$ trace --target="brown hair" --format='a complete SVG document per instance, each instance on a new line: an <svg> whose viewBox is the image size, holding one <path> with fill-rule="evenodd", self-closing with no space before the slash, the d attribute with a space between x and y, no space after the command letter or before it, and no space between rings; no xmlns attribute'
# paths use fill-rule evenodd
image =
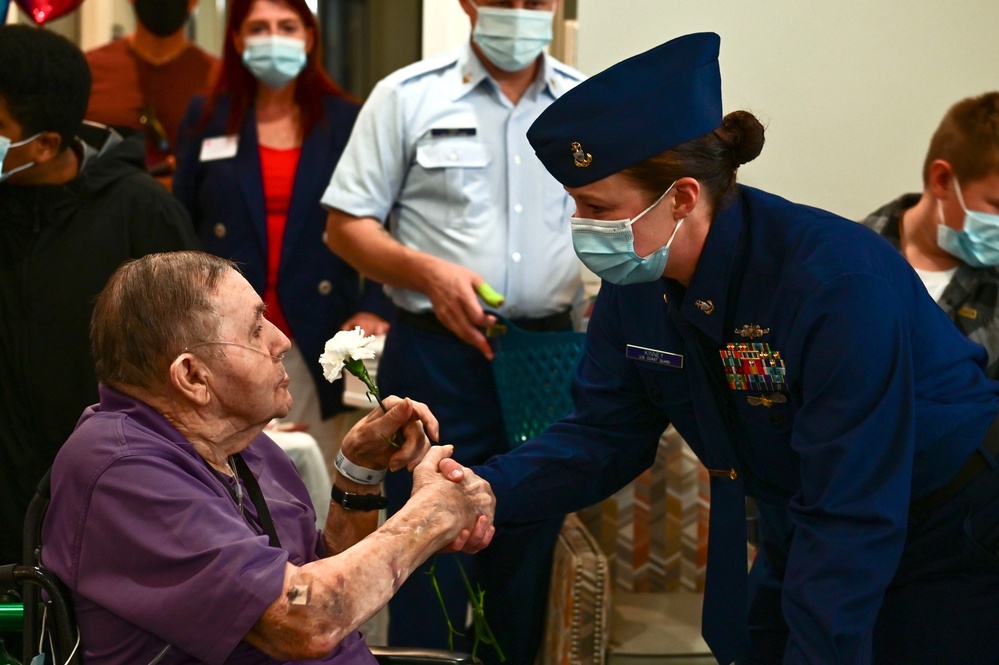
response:
<svg viewBox="0 0 999 665"><path fill-rule="evenodd" d="M756 158L761 152L764 142L764 127L754 115L747 111L736 111L725 116L719 128L677 146L620 172L650 194L653 198L661 194L676 180L682 177L691 177L697 180L706 191L711 210L735 187L737 167Z"/></svg>
<svg viewBox="0 0 999 665"><path fill-rule="evenodd" d="M227 131L238 132L248 111L253 105L259 83L243 64L240 54L236 50L234 39L256 0L229 0L227 22L220 69L213 89L208 96L202 122L208 122L222 94L229 94L230 100ZM311 30L313 34L313 47L308 54L304 67L296 79L295 100L301 110L301 128L304 137L315 125L323 120L323 95L330 95L343 97L352 101L356 101L333 81L323 68L322 41L317 20L304 0L268 0L277 4L286 6L298 15L307 30Z"/></svg>
<svg viewBox="0 0 999 665"><path fill-rule="evenodd" d="M98 380L114 387L132 386L149 389L162 383L173 360L191 343L216 339L220 322L210 296L216 292L224 275L237 269L233 262L203 252L185 251L149 255L125 263L116 270L98 297L91 319L91 345Z"/></svg>
<svg viewBox="0 0 999 665"><path fill-rule="evenodd" d="M961 100L950 108L933 135L923 166L923 186L928 184L930 164L936 160L944 160L951 165L957 178L962 182L970 182L999 171L999 92L990 92L979 96Z"/></svg>

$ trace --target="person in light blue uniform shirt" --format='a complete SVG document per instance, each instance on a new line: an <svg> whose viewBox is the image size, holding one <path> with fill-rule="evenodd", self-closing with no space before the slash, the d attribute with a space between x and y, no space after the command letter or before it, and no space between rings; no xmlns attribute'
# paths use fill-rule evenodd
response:
<svg viewBox="0 0 999 665"><path fill-rule="evenodd" d="M572 203L560 183L545 171L526 139L527 129L550 104L582 80L582 75L541 51L551 38L556 0L460 1L474 28L470 43L457 50L401 69L377 84L363 108L322 202L330 209L327 227L330 248L368 276L382 282L399 311L380 360L378 380L382 391L405 394L429 404L440 420L443 440L455 446L455 458L469 466L505 450L502 422L490 367L493 352L482 330L496 321L476 295L478 286L488 284L506 298L494 311L532 330L570 329L571 312L582 299L581 269L572 249L567 222ZM561 520L554 517L509 534L499 534L490 549L463 563L473 582L484 588L486 616L509 662L532 663L542 632L553 546ZM416 574L390 605L389 640L392 644L443 646L448 632L428 576ZM450 557L438 561L436 572L454 622L462 633L467 595ZM404 474L391 474L385 483L392 511L410 494ZM477 652L488 663L496 662L492 649Z"/></svg>
<svg viewBox="0 0 999 665"><path fill-rule="evenodd" d="M497 523L516 523L576 510L609 496L652 464L662 429L672 422L708 469L711 477L711 510L702 633L719 663L992 664L998 663L999 525L999 384L984 375L986 352L957 331L895 248L861 225L735 182L737 168L761 154L765 133L757 118L741 110L722 116L718 35L703 32L674 39L592 77L554 103L527 133L537 155L577 203L572 223L573 244L582 261L604 279L588 328L585 351L574 378L575 411L536 438L476 469L497 495ZM760 546L750 573L746 573L746 495L755 498L760 514Z"/></svg>

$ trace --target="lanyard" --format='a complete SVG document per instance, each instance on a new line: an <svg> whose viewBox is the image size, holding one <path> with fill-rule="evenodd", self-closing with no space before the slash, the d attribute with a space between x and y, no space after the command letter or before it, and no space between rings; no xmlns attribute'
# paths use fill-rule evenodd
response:
<svg viewBox="0 0 999 665"><path fill-rule="evenodd" d="M259 484L241 455L237 453L233 457L237 477L234 482L243 481L246 486L250 501L256 509L260 526L269 539L270 547L280 548L281 546L272 518L261 490ZM209 465L210 469L221 481L235 501L239 502L235 490L219 472ZM255 526L244 511L243 517L251 527Z"/></svg>

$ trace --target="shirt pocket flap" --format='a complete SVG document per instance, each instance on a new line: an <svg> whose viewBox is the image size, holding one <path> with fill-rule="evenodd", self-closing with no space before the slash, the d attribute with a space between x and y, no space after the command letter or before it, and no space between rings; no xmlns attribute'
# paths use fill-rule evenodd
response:
<svg viewBox="0 0 999 665"><path fill-rule="evenodd" d="M416 159L419 165L427 169L444 168L484 168L490 161L485 146L477 142L465 140L446 139L429 141L417 146Z"/></svg>

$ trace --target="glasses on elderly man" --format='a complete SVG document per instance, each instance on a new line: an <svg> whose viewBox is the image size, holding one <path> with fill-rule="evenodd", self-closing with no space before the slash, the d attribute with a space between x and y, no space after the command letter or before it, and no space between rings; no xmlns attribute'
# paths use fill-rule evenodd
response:
<svg viewBox="0 0 999 665"><path fill-rule="evenodd" d="M185 353L192 349L203 346L212 345L224 345L240 347L268 357L275 362L282 362L285 357L285 353L275 356L256 348L246 345L229 341L204 341L193 344L187 346L182 349L181 353Z"/></svg>

